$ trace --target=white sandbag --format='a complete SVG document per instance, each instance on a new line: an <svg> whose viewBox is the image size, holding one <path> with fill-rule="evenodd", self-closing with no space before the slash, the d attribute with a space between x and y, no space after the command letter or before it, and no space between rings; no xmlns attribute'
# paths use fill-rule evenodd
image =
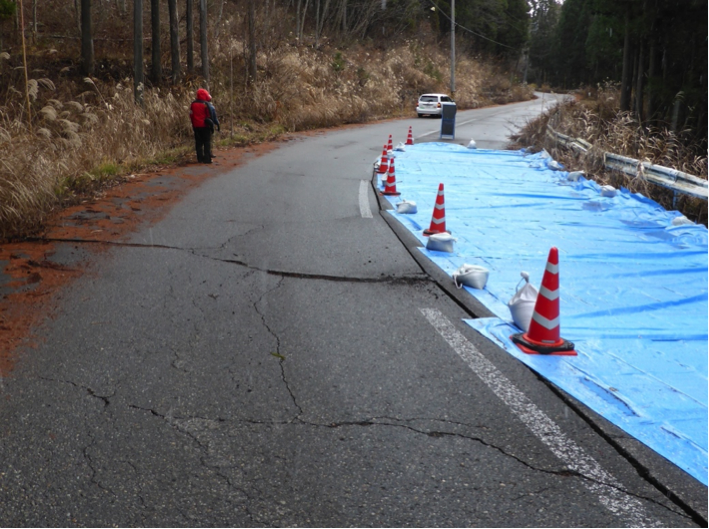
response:
<svg viewBox="0 0 709 529"><path fill-rule="evenodd" d="M417 206L416 202L404 200L396 204L397 213L404 214L413 214L417 213Z"/></svg>
<svg viewBox="0 0 709 529"><path fill-rule="evenodd" d="M585 173L582 171L573 171L568 174L567 179L569 181L578 182L581 177L585 177Z"/></svg>
<svg viewBox="0 0 709 529"><path fill-rule="evenodd" d="M682 215L673 219L671 223L673 227L674 226L677 226L690 225L695 223L690 220L686 216Z"/></svg>
<svg viewBox="0 0 709 529"><path fill-rule="evenodd" d="M538 294L537 289L529 283L529 273L522 271L521 275L525 284L520 288L518 283L516 292L507 304L509 308L515 325L525 332L529 331L529 326L533 315Z"/></svg>
<svg viewBox="0 0 709 529"><path fill-rule="evenodd" d="M601 187L601 196L606 197L615 197L617 194L617 189L612 186L608 185L604 185L602 186Z"/></svg>
<svg viewBox="0 0 709 529"><path fill-rule="evenodd" d="M459 289L465 286L481 290L485 288L489 275L489 270L481 266L468 264L464 264L457 270L452 275L454 282Z"/></svg>
<svg viewBox="0 0 709 529"><path fill-rule="evenodd" d="M475 140L471 139L467 146L468 149L477 149L477 146Z"/></svg>
<svg viewBox="0 0 709 529"><path fill-rule="evenodd" d="M561 171L565 168L560 163L555 160L551 160L547 164L549 168L555 171Z"/></svg>
<svg viewBox="0 0 709 529"><path fill-rule="evenodd" d="M450 253L454 252L454 242L458 240L454 238L448 233L438 233L429 236L426 246L426 249L434 251L446 252Z"/></svg>
<svg viewBox="0 0 709 529"><path fill-rule="evenodd" d="M405 152L405 144L402 142L400 142L395 148L394 150L397 151L401 152Z"/></svg>

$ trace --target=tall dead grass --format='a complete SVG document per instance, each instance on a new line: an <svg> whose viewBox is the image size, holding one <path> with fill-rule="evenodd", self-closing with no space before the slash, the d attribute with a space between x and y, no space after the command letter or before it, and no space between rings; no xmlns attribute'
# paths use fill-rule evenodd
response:
<svg viewBox="0 0 709 529"><path fill-rule="evenodd" d="M676 208L688 217L707 225L707 203L702 200L683 196L676 202L672 192L641 179L604 169L601 153L605 151L672 168L707 179L707 157L700 144L693 140L687 132L674 132L665 127L650 126L639 123L633 114L619 111L619 91L617 85L600 86L593 98L564 102L526 125L514 139L519 146L530 146L540 149L545 148L558 160L575 170L583 170L601 184L610 184L617 188L624 187L633 192L640 192L652 198L668 209ZM551 125L557 132L587 141L593 145L588 155L580 157L572 151L559 147L546 136L547 124Z"/></svg>
<svg viewBox="0 0 709 529"><path fill-rule="evenodd" d="M87 90L74 99L62 101L52 96L56 90L52 81L45 78L37 83L38 89L29 91L33 112L31 124L27 121L20 97L0 109L0 151L4 153L0 165L0 237L6 238L38 230L48 214L64 200L76 193L95 189L118 173L115 165L123 165L128 172L132 167L184 142L185 138L184 111L188 98L158 91L146 92L144 107L134 105L132 86L125 84L99 87L91 78L85 81Z"/></svg>
<svg viewBox="0 0 709 529"><path fill-rule="evenodd" d="M0 76L0 99L6 102L0 109L0 239L25 235L40 229L48 214L72 196L94 190L175 148L191 155L192 135L187 110L199 81L194 79L181 87L145 89L142 106L134 104L132 79L107 83L92 79L77 80L37 79L32 81L30 124L24 106L24 87L17 76L14 80ZM338 49L283 42L259 53L257 82L246 85L244 44L227 33L214 43L210 89L222 123L221 143L246 143L275 135L280 131L297 131L413 114L418 96L425 92L445 92L449 84L450 62L444 50L412 40L390 45L386 51L364 43ZM517 89L505 75L479 61L461 56L456 67L457 101L461 108L475 108L491 102L491 94L505 101L531 97L530 89Z"/></svg>

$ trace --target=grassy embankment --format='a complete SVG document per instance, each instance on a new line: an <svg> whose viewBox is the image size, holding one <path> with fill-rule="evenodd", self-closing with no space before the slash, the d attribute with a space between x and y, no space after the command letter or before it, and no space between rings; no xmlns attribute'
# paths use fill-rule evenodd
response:
<svg viewBox="0 0 709 529"><path fill-rule="evenodd" d="M601 152L605 151L672 168L707 179L707 150L689 138L688 133L676 133L664 128L651 128L640 125L631 113L619 112L619 91L617 86L609 85L594 90L579 90L576 99L547 112L534 121L527 124L516 138L516 144L520 147L532 146L540 150L545 147L554 158L573 170L583 170L601 185L610 184L617 188L623 187L651 198L667 209L673 209L673 192L644 180L604 169ZM546 135L547 125L550 121L555 131L570 136L584 139L594 146L587 156L580 158L569 150L557 147ZM707 225L707 201L680 194L674 207L693 221Z"/></svg>

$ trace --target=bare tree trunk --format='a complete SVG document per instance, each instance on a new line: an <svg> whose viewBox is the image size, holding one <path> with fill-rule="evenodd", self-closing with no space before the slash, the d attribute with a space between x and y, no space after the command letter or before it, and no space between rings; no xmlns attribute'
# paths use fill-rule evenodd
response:
<svg viewBox="0 0 709 529"><path fill-rule="evenodd" d="M316 47L320 46L319 45L319 40L323 30L329 7L330 0L325 0L325 4L323 7L322 14L316 16ZM321 0L318 0L318 11L321 3Z"/></svg>
<svg viewBox="0 0 709 529"><path fill-rule="evenodd" d="M302 0L297 0L296 7L296 18L295 16L296 24L296 37L299 41L301 37L301 30L300 26L301 16L300 17Z"/></svg>
<svg viewBox="0 0 709 529"><path fill-rule="evenodd" d="M171 67L172 73L171 78L174 85L181 79L180 51L179 30L179 20L177 8L177 0L168 0L169 15L170 23L170 34L171 56Z"/></svg>
<svg viewBox="0 0 709 529"><path fill-rule="evenodd" d="M74 0L75 18L77 30L79 37L81 36L81 13L80 0Z"/></svg>
<svg viewBox="0 0 709 529"><path fill-rule="evenodd" d="M649 88L647 100L647 119L654 122L655 106L655 95L654 93L655 89L653 81L656 74L656 57L657 53L654 35L651 35L651 40L649 54L649 77L651 81Z"/></svg>
<svg viewBox="0 0 709 529"><path fill-rule="evenodd" d="M640 123L643 123L643 111L644 103L643 105L644 75L644 66L645 56L644 58L645 43L641 42L638 54L638 58L635 97L635 112Z"/></svg>
<svg viewBox="0 0 709 529"><path fill-rule="evenodd" d="M161 49L160 30L160 0L151 0L151 37L152 55L151 74L152 80L155 85L159 85L162 79Z"/></svg>
<svg viewBox="0 0 709 529"><path fill-rule="evenodd" d="M116 7L120 15L125 16L127 12L127 9L126 0L116 0Z"/></svg>
<svg viewBox="0 0 709 529"><path fill-rule="evenodd" d="M257 51L255 29L256 18L255 15L255 0L249 0L248 13L248 28L249 50L248 77L248 83L252 84L256 82L257 74L257 66L256 59Z"/></svg>
<svg viewBox="0 0 709 529"><path fill-rule="evenodd" d="M219 7L219 11L216 22L214 25L215 28L214 33L214 39L216 40L218 37L220 33L221 23L225 1L226 0L220 0Z"/></svg>
<svg viewBox="0 0 709 529"><path fill-rule="evenodd" d="M28 130L32 133L32 119L29 89L28 69L27 60L27 54L25 38L25 30L24 13L22 0L19 0L19 17L22 46L23 65L25 84L25 93L27 113Z"/></svg>
<svg viewBox="0 0 709 529"><path fill-rule="evenodd" d="M210 74L209 69L208 39L207 32L207 5L206 0L200 0L200 43L201 49L202 71L206 86L209 87Z"/></svg>
<svg viewBox="0 0 709 529"><path fill-rule="evenodd" d="M187 43L187 69L190 74L194 73L194 30L193 23L194 19L193 12L193 0L186 0L186 21Z"/></svg>
<svg viewBox="0 0 709 529"><path fill-rule="evenodd" d="M82 60L82 73L87 76L93 75L94 71L94 51L92 34L91 13L91 0L81 0L81 38Z"/></svg>
<svg viewBox="0 0 709 529"><path fill-rule="evenodd" d="M309 0L305 0L305 3L304 8L302 13L302 17L300 23L300 32L299 39L301 43L303 39L304 30L305 18L306 18L307 10L309 6Z"/></svg>
<svg viewBox="0 0 709 529"><path fill-rule="evenodd" d="M348 23L347 22L347 0L342 0L341 7L341 27L343 34L347 34Z"/></svg>
<svg viewBox="0 0 709 529"><path fill-rule="evenodd" d="M631 107L632 75L632 69L630 47L631 49L630 36L630 5L626 9L624 46L623 53L622 78L621 86L620 109L622 111L629 111Z"/></svg>
<svg viewBox="0 0 709 529"><path fill-rule="evenodd" d="M38 0L32 0L32 33L33 43L37 41L38 26L37 15L37 6Z"/></svg>
<svg viewBox="0 0 709 529"><path fill-rule="evenodd" d="M134 0L134 40L133 44L134 50L134 96L136 103L143 105L144 80L143 61L143 7L142 0Z"/></svg>

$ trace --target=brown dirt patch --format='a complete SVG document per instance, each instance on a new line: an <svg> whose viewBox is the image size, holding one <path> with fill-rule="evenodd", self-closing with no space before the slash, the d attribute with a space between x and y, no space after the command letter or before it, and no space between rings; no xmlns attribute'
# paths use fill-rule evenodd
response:
<svg viewBox="0 0 709 529"><path fill-rule="evenodd" d="M101 251L109 244L123 241L140 227L161 220L181 197L210 177L223 173L252 159L275 149L283 142L292 140L296 136L286 136L281 141L216 151L215 163L210 165L187 163L177 166L161 168L151 173L130 175L121 184L106 190L97 196L57 212L48 221L42 234L34 238L9 242L0 244L0 379L10 373L18 360L16 351L20 345L33 345L36 339L32 333L37 324L51 314L55 295L84 272L91 252ZM66 255L59 256L57 252L61 248L63 254L76 252L77 258L66 265Z"/></svg>

